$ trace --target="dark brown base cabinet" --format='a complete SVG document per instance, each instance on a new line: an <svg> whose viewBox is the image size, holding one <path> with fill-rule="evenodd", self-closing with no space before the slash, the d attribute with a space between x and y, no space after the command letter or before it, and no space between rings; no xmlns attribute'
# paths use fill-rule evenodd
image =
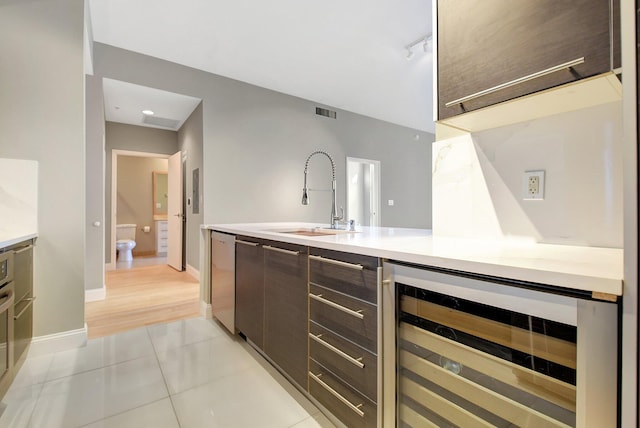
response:
<svg viewBox="0 0 640 428"><path fill-rule="evenodd" d="M3 261L0 265L1 272L0 277L3 281L2 298L3 308L0 317L0 334L2 351L0 357L0 401L13 381L25 360L33 335L33 303L35 299L33 292L33 258L35 238L9 246L0 249L0 255Z"/></svg>
<svg viewBox="0 0 640 428"><path fill-rule="evenodd" d="M264 352L269 358L306 391L308 387L307 365L308 361L308 297L307 293L308 285L308 251L307 247L286 243L266 241L264 247L264 286L265 290L264 321Z"/></svg>
<svg viewBox="0 0 640 428"><path fill-rule="evenodd" d="M379 327L378 302L379 286L379 262L377 258L328 250L309 248L309 393L344 424L350 427L376 427L378 423L379 383L378 361Z"/></svg>
<svg viewBox="0 0 640 428"><path fill-rule="evenodd" d="M437 0L438 120L440 120L530 94L587 77L607 72L620 66L619 25L619 5L617 1L605 0L577 0L568 2L551 0ZM571 67L564 67L539 77L525 78L575 60L579 63ZM514 84L500 89L495 88L508 83Z"/></svg>
<svg viewBox="0 0 640 428"><path fill-rule="evenodd" d="M29 240L10 247L14 254L14 275L15 293L14 316L14 365L23 357L31 342L33 334L33 303L35 298L33 295L33 258L34 244L35 240Z"/></svg>
<svg viewBox="0 0 640 428"><path fill-rule="evenodd" d="M243 236L236 236L236 293L235 324L237 329L277 367L337 419L349 427L378 427L381 385L379 371L379 315L378 304L381 267L377 258Z"/></svg>
<svg viewBox="0 0 640 428"><path fill-rule="evenodd" d="M264 290L264 253L261 240L249 237L236 236L236 298L235 327L249 340L260 349L264 349L264 305L265 301Z"/></svg>

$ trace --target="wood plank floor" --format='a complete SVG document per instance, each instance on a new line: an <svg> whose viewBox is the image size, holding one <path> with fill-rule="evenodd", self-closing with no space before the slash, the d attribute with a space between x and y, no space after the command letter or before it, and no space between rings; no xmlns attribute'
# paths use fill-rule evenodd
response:
<svg viewBox="0 0 640 428"><path fill-rule="evenodd" d="M106 275L106 300L85 303L85 320L87 324L89 338L100 337L153 324L168 322L200 315L199 298L199 282L186 272L179 272L166 265L154 265L108 271Z"/></svg>

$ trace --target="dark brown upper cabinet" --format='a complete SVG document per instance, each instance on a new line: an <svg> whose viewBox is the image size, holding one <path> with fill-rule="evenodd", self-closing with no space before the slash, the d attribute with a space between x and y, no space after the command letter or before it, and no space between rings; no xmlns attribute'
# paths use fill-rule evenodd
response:
<svg viewBox="0 0 640 428"><path fill-rule="evenodd" d="M444 119L606 72L620 66L619 28L619 3L608 0L576 0L570 1L540 0L437 0L437 34L438 120Z"/></svg>

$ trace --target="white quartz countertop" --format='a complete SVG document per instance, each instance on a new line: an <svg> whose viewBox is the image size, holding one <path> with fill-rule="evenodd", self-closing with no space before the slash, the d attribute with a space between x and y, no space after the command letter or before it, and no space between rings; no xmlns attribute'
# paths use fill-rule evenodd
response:
<svg viewBox="0 0 640 428"><path fill-rule="evenodd" d="M303 236L285 232L301 228L325 227L327 226L307 223L244 223L240 224L225 224L203 225L201 228L236 234L327 249L367 255L399 261L548 285L594 293L594 297L607 298L599 293L611 296L621 296L623 288L623 249L542 244L524 240L499 240L493 241L433 236L430 230L422 229L376 227L356 227L356 232L322 236Z"/></svg>
<svg viewBox="0 0 640 428"><path fill-rule="evenodd" d="M23 241L37 237L38 227L38 161L0 158L0 250Z"/></svg>
<svg viewBox="0 0 640 428"><path fill-rule="evenodd" d="M30 239L37 238L38 234L36 233L10 233L0 233L0 250L10 246Z"/></svg>

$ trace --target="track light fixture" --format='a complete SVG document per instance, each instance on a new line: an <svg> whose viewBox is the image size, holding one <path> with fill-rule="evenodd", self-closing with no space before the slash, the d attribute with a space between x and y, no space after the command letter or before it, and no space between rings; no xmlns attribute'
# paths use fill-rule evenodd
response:
<svg viewBox="0 0 640 428"><path fill-rule="evenodd" d="M427 52L431 51L432 34L430 33L426 35L405 46L406 51L407 49L406 59L411 60L415 54L414 50L418 45L422 44L423 52Z"/></svg>
<svg viewBox="0 0 640 428"><path fill-rule="evenodd" d="M406 59L409 60L414 56L414 52L413 52L412 48L407 48L407 50Z"/></svg>

